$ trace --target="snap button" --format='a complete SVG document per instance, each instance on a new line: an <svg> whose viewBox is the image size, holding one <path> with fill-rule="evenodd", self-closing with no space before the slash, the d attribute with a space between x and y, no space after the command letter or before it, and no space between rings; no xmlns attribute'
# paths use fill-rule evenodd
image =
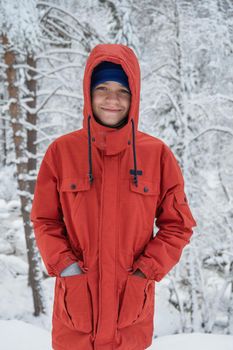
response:
<svg viewBox="0 0 233 350"><path fill-rule="evenodd" d="M71 184L70 187L71 189L75 189L76 188L76 184Z"/></svg>
<svg viewBox="0 0 233 350"><path fill-rule="evenodd" d="M130 139L129 141L128 139L128 145L132 144L131 143Z"/></svg>
<svg viewBox="0 0 233 350"><path fill-rule="evenodd" d="M92 137L92 141L95 141L95 137Z"/></svg>
<svg viewBox="0 0 233 350"><path fill-rule="evenodd" d="M149 189L146 185L144 188L144 192L148 192L149 190Z"/></svg>

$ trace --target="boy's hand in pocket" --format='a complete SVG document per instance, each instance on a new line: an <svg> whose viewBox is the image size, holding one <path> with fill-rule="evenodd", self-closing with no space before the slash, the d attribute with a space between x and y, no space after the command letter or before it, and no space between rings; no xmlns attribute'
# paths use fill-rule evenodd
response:
<svg viewBox="0 0 233 350"><path fill-rule="evenodd" d="M143 278L147 278L144 274L140 269L138 269L132 274L135 275L139 276Z"/></svg>
<svg viewBox="0 0 233 350"><path fill-rule="evenodd" d="M68 276L76 275L78 274L82 274L83 272L77 263L76 262L72 264L65 268L61 273L61 277Z"/></svg>

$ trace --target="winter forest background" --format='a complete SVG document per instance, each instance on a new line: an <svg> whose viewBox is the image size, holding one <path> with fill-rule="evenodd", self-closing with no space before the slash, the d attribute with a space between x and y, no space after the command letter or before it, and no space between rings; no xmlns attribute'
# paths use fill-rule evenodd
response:
<svg viewBox="0 0 233 350"><path fill-rule="evenodd" d="M206 333L233 334L233 97L233 0L153 0L149 1L129 0L66 0L37 1L33 0L0 0L0 272L0 319L5 320L19 319L50 331L54 282L54 278L49 278L37 250L29 217L35 181L41 160L47 147L56 137L82 127L83 90L82 85L85 62L90 51L97 43L122 43L132 47L140 61L142 79L139 129L165 141L175 153L183 172L187 197L197 223L190 244L184 250L180 262L156 287L154 336L178 333L202 332Z"/></svg>

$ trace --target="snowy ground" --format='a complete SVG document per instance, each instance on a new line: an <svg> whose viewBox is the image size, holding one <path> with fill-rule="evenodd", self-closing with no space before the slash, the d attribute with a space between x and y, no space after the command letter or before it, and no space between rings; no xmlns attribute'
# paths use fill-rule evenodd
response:
<svg viewBox="0 0 233 350"><path fill-rule="evenodd" d="M13 320L5 321L0 321L0 326L1 348L5 350L31 350L33 342L33 350L51 350L51 345L50 332L44 330L40 328L18 320ZM206 334L200 333L193 333L191 334L181 334L165 336L162 336L155 339L152 346L147 349L150 350L187 350L187 348L190 350L218 350L223 348L225 350L233 350L233 336L227 335Z"/></svg>

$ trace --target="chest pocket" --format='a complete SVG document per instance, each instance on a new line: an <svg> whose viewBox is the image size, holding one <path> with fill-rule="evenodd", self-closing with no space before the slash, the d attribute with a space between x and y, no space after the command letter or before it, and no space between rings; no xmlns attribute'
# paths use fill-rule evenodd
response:
<svg viewBox="0 0 233 350"><path fill-rule="evenodd" d="M91 187L90 183L88 178L78 177L71 177L67 178L63 178L61 181L60 186L60 190L61 202L72 212L76 214L78 210L83 199L84 199Z"/></svg>
<svg viewBox="0 0 233 350"><path fill-rule="evenodd" d="M143 180L139 179L138 186L137 186L133 183L131 179L130 180L130 190L137 193L142 194L146 196L155 196L159 194L159 191L158 182L152 182L145 180Z"/></svg>
<svg viewBox="0 0 233 350"><path fill-rule="evenodd" d="M131 178L129 182L130 196L130 202L129 204L132 209L137 212L137 214L143 221L145 229L151 229L153 226L155 215L159 194L159 181L150 181L142 179L139 179L137 187L133 182Z"/></svg>

